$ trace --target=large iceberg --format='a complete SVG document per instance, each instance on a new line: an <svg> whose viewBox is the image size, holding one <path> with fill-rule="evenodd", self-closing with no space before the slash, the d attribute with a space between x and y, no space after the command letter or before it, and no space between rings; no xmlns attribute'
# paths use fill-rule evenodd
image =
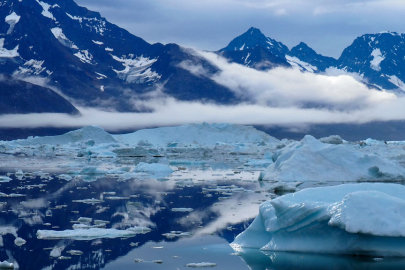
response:
<svg viewBox="0 0 405 270"><path fill-rule="evenodd" d="M296 193L285 195L261 204L259 214L247 230L237 236L231 246L235 248L259 248L263 250L274 251L301 252L356 255L375 256L405 256L405 186L394 184L370 183L361 183L327 187L306 189Z"/></svg>
<svg viewBox="0 0 405 270"><path fill-rule="evenodd" d="M362 180L367 181L380 180L401 180L405 179L405 168L395 161L391 161L377 155L364 153L344 144L336 145L323 143L308 134L299 142L295 142L276 152L273 156L274 163L267 168L260 176L260 180L293 181L355 181Z"/></svg>
<svg viewBox="0 0 405 270"><path fill-rule="evenodd" d="M116 141L113 136L108 133L103 129L97 126L88 126L77 130L71 131L65 134L57 136L50 136L29 138L25 140L17 140L17 142L22 145L36 145L40 144L59 145L82 142L92 141L93 144L110 143L115 143Z"/></svg>
<svg viewBox="0 0 405 270"><path fill-rule="evenodd" d="M115 138L119 141L133 145L135 145L143 141L147 141L152 144L158 146L166 146L170 143L192 144L205 145L214 145L218 142L227 143L238 143L259 142L280 144L279 140L269 135L250 126L246 126L230 124L210 124L204 123L202 124L191 124L174 127L164 127L152 129L148 129L140 130L130 134L116 135Z"/></svg>

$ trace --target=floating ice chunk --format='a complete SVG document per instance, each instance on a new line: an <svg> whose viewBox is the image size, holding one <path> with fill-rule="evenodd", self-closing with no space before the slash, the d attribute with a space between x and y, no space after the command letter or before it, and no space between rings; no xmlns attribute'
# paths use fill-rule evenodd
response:
<svg viewBox="0 0 405 270"><path fill-rule="evenodd" d="M239 125L227 124L210 124L205 123L201 124L192 124L174 127L165 127L153 129L148 129L140 130L136 132L128 134L113 136L118 138L125 143L133 144L137 144L143 141L147 141L152 144L157 146L166 147L168 143L172 143L175 142L183 144L214 145L218 142L227 143L236 143L259 142L274 144L279 144L280 141L261 131L259 131L252 127Z"/></svg>
<svg viewBox="0 0 405 270"><path fill-rule="evenodd" d="M19 246L19 247L25 244L26 242L27 241L19 237L14 240L15 245Z"/></svg>
<svg viewBox="0 0 405 270"><path fill-rule="evenodd" d="M307 135L302 141L293 143L274 154L272 159L276 162L269 166L261 175L261 179L266 180L291 181L352 181L363 180L367 181L405 179L405 169L397 162L388 160L384 158L371 154L366 154L346 145L339 145L325 144L320 142L311 136Z"/></svg>
<svg viewBox="0 0 405 270"><path fill-rule="evenodd" d="M243 247L260 248L264 250L358 255L377 256L405 256L405 186L393 184L379 184L363 183L361 184L351 184L329 187L305 189L294 194L290 194L268 201L261 205L259 214L247 230L238 236L231 245L235 248Z"/></svg>
<svg viewBox="0 0 405 270"><path fill-rule="evenodd" d="M0 38L0 58L12 58L20 56L18 52L19 46L18 44L13 50L9 50L5 48L4 47L4 43L5 39L4 38Z"/></svg>
<svg viewBox="0 0 405 270"><path fill-rule="evenodd" d="M83 254L83 252L78 250L68 250L70 251L65 251L68 253L73 256L79 256Z"/></svg>
<svg viewBox="0 0 405 270"><path fill-rule="evenodd" d="M6 261L1 261L0 264L0 269L14 269L14 264L12 263L10 263Z"/></svg>
<svg viewBox="0 0 405 270"><path fill-rule="evenodd" d="M71 131L65 134L57 136L51 136L41 137L29 138L25 140L18 140L14 142L24 145L34 145L38 144L61 145L72 143L82 142L86 142L92 139L96 144L109 143L115 143L116 141L112 136L101 128L97 126L88 126L77 130Z"/></svg>
<svg viewBox="0 0 405 270"><path fill-rule="evenodd" d="M216 263L204 262L200 263L190 263L186 265L187 267L196 268L209 268L216 267L217 265Z"/></svg>
<svg viewBox="0 0 405 270"><path fill-rule="evenodd" d="M62 174L57 176L59 177L57 178L64 180L69 181L73 179L72 176L71 176L67 174Z"/></svg>
<svg viewBox="0 0 405 270"><path fill-rule="evenodd" d="M8 182L12 180L10 177L6 176L0 176L0 182Z"/></svg>
<svg viewBox="0 0 405 270"><path fill-rule="evenodd" d="M92 40L92 42L98 45L102 45L105 43L98 41L96 41Z"/></svg>
<svg viewBox="0 0 405 270"><path fill-rule="evenodd" d="M155 163L149 164L151 163L144 163L142 162L138 164L134 169L135 172L144 172L152 174L155 176L160 178L168 176L174 172L169 166L164 164Z"/></svg>
<svg viewBox="0 0 405 270"><path fill-rule="evenodd" d="M171 211L176 212L191 212L195 210L192 208L172 208Z"/></svg>
<svg viewBox="0 0 405 270"><path fill-rule="evenodd" d="M171 233L167 233L161 234L164 236L169 239L171 239L183 237L187 237L191 235L192 234L188 232L174 231L169 232Z"/></svg>
<svg viewBox="0 0 405 270"><path fill-rule="evenodd" d="M91 205L102 203L104 202L104 200L100 200L92 198L92 199L75 200L72 200L72 202L75 202L89 204L93 204Z"/></svg>
<svg viewBox="0 0 405 270"><path fill-rule="evenodd" d="M144 227L132 227L125 230L110 229L96 228L85 229L71 230L60 231L46 230L37 230L37 239L45 239L49 240L54 239L63 239L86 240L91 240L103 238L111 238L132 237L138 234L145 234L151 231L151 229Z"/></svg>

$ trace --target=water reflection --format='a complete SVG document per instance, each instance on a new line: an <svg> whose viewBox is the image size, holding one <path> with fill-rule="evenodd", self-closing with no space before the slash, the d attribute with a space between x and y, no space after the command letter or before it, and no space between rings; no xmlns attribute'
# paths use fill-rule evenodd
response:
<svg viewBox="0 0 405 270"><path fill-rule="evenodd" d="M307 270L341 270L343 269L348 270L357 269L355 270L390 269L405 269L405 258L375 258L367 257L345 256L341 256L318 254L299 253L279 252L270 252L253 249L237 250L241 257L249 267L252 270L288 270L292 269Z"/></svg>

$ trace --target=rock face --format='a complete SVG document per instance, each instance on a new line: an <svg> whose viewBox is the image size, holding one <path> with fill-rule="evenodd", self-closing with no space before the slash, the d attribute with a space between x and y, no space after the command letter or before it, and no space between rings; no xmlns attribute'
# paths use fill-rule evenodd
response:
<svg viewBox="0 0 405 270"><path fill-rule="evenodd" d="M98 13L79 6L72 0L27 0L23 1L13 0L4 0L0 12L0 73L21 77L34 76L46 78L51 86L58 88L68 97L79 100L87 106L100 106L102 100L114 99L114 106L121 111L135 111L128 98L155 90L157 85L165 84L165 93L181 100L190 100L203 99L227 104L235 99L232 92L209 79L196 76L177 65L186 60L196 64L200 64L212 71L217 70L206 61L175 44L151 44L121 28L109 22Z"/></svg>
<svg viewBox="0 0 405 270"><path fill-rule="evenodd" d="M267 202L261 205L259 214L247 230L240 234L231 245L235 248L261 248L261 250L299 252L322 253L373 256L405 256L405 231L400 224L405 224L405 199L405 186L393 184L363 184L349 184L337 186L308 189L292 194L285 195Z"/></svg>
<svg viewBox="0 0 405 270"><path fill-rule="evenodd" d="M399 180L405 178L405 169L399 163L371 154L366 154L348 146L322 143L308 134L304 139L299 142L295 142L280 150L273 155L273 159L274 163L267 168L261 175L261 180L292 181L298 181L302 182L311 181L318 181L322 182L329 181L356 181L361 180L368 181Z"/></svg>
<svg viewBox="0 0 405 270"><path fill-rule="evenodd" d="M4 76L0 75L0 114L38 113L56 113L79 114L79 111L67 100L55 92L53 90L22 81L14 79L9 76Z"/></svg>
<svg viewBox="0 0 405 270"><path fill-rule="evenodd" d="M398 89L405 92L405 34L400 34L393 32L384 32L376 34L367 34L357 38L351 45L344 50L338 62L338 68L348 71L356 73L368 80L368 82L384 89Z"/></svg>

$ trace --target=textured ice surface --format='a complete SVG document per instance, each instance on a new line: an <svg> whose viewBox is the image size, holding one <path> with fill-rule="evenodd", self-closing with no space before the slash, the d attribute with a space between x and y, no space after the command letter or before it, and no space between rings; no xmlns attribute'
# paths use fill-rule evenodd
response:
<svg viewBox="0 0 405 270"><path fill-rule="evenodd" d="M245 247L252 248L260 248L264 250L343 254L378 256L405 256L405 187L397 184L363 183L361 184L349 184L331 187L313 188L303 190L294 194L289 194L264 203L260 207L260 213L247 230L239 235L231 245L235 248Z"/></svg>
<svg viewBox="0 0 405 270"><path fill-rule="evenodd" d="M311 136L307 135L302 141L293 143L280 150L273 156L274 164L270 165L261 175L262 180L295 181L350 181L365 180L369 181L378 180L391 180L395 179L399 180L405 178L405 169L398 163L373 154L366 154L343 144L339 145L327 144L320 142Z"/></svg>
<svg viewBox="0 0 405 270"><path fill-rule="evenodd" d="M214 145L218 142L227 143L263 142L278 144L280 141L263 132L256 130L254 127L229 124L205 124L192 124L175 127L166 127L151 129L140 130L136 132L129 134L115 136L116 139L123 142L133 144L137 144L142 141L147 141L152 144L160 146L166 146L170 143L190 144L209 145Z"/></svg>

